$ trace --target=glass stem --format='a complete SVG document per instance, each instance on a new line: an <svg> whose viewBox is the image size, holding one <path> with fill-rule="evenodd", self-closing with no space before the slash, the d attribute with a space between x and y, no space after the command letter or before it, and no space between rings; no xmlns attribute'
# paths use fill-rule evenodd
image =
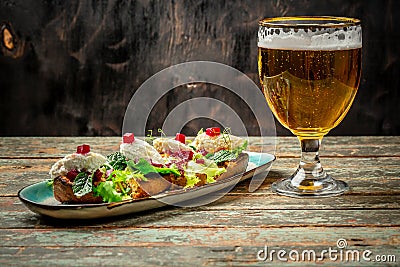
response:
<svg viewBox="0 0 400 267"><path fill-rule="evenodd" d="M322 139L303 139L299 138L301 146L301 158L299 166L297 170L293 176L291 181L292 185L298 188L309 190L313 190L317 189L320 185L322 180L326 179L327 175L323 169L319 157L319 150L321 143Z"/></svg>
<svg viewBox="0 0 400 267"><path fill-rule="evenodd" d="M306 174L310 174L314 177L316 178L320 177L324 173L319 157L319 150L321 143L322 139L302 139L304 140L300 140L302 152L301 153L300 167L305 170Z"/></svg>

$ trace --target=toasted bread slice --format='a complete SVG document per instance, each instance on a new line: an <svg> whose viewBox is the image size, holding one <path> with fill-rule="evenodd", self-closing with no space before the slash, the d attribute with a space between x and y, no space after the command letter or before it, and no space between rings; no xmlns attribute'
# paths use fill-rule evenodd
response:
<svg viewBox="0 0 400 267"><path fill-rule="evenodd" d="M97 196L94 196L93 192L88 193L81 197L78 197L73 193L72 186L73 183L65 176L57 176L53 181L53 188L54 196L56 200L62 203L69 203L73 204L74 203L101 203L103 202L102 197Z"/></svg>
<svg viewBox="0 0 400 267"><path fill-rule="evenodd" d="M227 171L219 176L218 178L217 176L217 180L221 180L230 177L237 175L243 174L246 170L248 163L249 159L249 155L245 153L240 153L236 160L232 161L228 161L224 163L224 167L225 167Z"/></svg>

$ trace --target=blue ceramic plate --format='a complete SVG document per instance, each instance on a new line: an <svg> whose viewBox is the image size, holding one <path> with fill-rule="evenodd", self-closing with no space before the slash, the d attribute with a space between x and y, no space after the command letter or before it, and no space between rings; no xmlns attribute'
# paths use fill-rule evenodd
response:
<svg viewBox="0 0 400 267"><path fill-rule="evenodd" d="M56 218L67 219L90 219L108 217L129 214L157 208L168 205L185 206L183 207L197 206L209 203L223 196L223 194L230 190L239 182L251 178L256 175L265 175L275 158L275 156L267 153L245 152L249 155L249 160L247 168L244 174L232 176L216 182L195 188L164 192L154 196L141 199L129 200L116 203L82 204L62 204L54 198L52 187L47 185L46 181L34 184L21 189L18 193L19 199L32 211L39 214Z"/></svg>

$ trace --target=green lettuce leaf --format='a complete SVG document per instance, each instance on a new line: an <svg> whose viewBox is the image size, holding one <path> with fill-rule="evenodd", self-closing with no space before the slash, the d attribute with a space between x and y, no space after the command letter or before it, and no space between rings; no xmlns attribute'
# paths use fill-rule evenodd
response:
<svg viewBox="0 0 400 267"><path fill-rule="evenodd" d="M105 182L102 182L96 187L93 190L96 196L101 196L105 202L113 202L125 200L130 198L131 189L128 185L131 179L139 179L146 180L143 174L139 173L132 172L129 167L124 170L116 170L112 171Z"/></svg>
<svg viewBox="0 0 400 267"><path fill-rule="evenodd" d="M241 152L242 154L242 151L246 149L248 145L248 140L245 140L244 144L243 145L239 147L232 151L235 152L238 156Z"/></svg>
<svg viewBox="0 0 400 267"><path fill-rule="evenodd" d="M152 165L147 161L144 159L140 159L136 164L132 161L131 160L127 162L127 164L133 171L137 170L138 171L144 175L151 173L160 173L158 174L163 175L174 174L175 176L179 176L181 175L178 169L172 168L160 167L156 167Z"/></svg>
<svg viewBox="0 0 400 267"><path fill-rule="evenodd" d="M186 176L187 182L185 188L191 188L195 186L199 181L200 183L200 179L194 174L185 173L185 178Z"/></svg>
<svg viewBox="0 0 400 267"><path fill-rule="evenodd" d="M118 192L117 191L114 187L114 183L111 181L104 181L106 182L101 182L98 186L94 188L94 192L96 196L100 196L102 197L104 202L118 202L123 200L122 194Z"/></svg>
<svg viewBox="0 0 400 267"><path fill-rule="evenodd" d="M128 167L127 169L121 170L115 170L110 173L109 178L110 180L111 178L114 183L122 182L126 182L134 176L132 172L131 172Z"/></svg>
<svg viewBox="0 0 400 267"><path fill-rule="evenodd" d="M187 179L187 183L186 187L191 187L195 185L199 180L199 179L196 176L197 172L199 174L206 174L207 176L207 183L211 183L215 182L215 177L227 171L225 170L227 169L218 167L214 162L206 162L209 164L205 165L199 164L193 161L189 161L187 166L185 170L185 176ZM197 182L193 182L196 181L196 177L197 178Z"/></svg>
<svg viewBox="0 0 400 267"><path fill-rule="evenodd" d="M54 180L53 179L49 179L50 180L47 180L46 184L48 185L46 186L53 187Z"/></svg>
<svg viewBox="0 0 400 267"><path fill-rule="evenodd" d="M215 181L214 177L210 176L207 175L207 179L206 180L207 184L212 183L214 183L216 180Z"/></svg>

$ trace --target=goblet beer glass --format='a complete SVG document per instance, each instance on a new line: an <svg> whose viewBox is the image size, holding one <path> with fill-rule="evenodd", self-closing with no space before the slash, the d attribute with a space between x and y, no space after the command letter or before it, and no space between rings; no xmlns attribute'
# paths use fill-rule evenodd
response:
<svg viewBox="0 0 400 267"><path fill-rule="evenodd" d="M361 72L361 51L362 43L361 22L357 19L334 17L283 17L263 19L259 22L258 43L258 70L263 92L270 108L278 121L299 138L302 152L299 166L292 176L272 184L272 190L280 194L297 197L317 197L338 195L348 190L348 185L344 181L335 180L325 172L320 162L318 151L323 137L343 120L355 97L359 85Z"/></svg>

